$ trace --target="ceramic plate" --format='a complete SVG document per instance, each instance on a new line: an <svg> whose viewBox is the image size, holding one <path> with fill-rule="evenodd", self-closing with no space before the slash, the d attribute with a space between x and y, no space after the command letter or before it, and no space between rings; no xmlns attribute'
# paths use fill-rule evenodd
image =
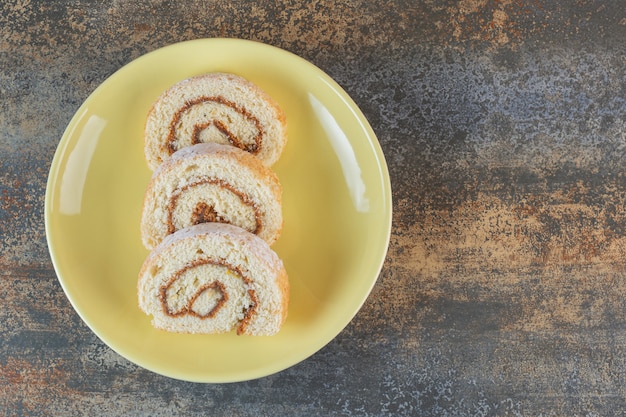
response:
<svg viewBox="0 0 626 417"><path fill-rule="evenodd" d="M232 39L203 39L172 45L144 55L115 72L87 98L68 125L53 159L47 186L45 208L48 245L59 281L77 313L102 341L125 358L146 369L172 378L197 382L230 382L254 379L276 373L306 359L332 340L353 318L369 294L379 274L388 246L391 224L391 188L386 164L375 134L360 110L336 82L312 64L284 50L255 42ZM283 186L284 231L273 247L282 259L290 277L291 297L287 321L278 335L268 337L172 334L154 329L137 304L136 287L137 273L148 252L141 244L139 226L143 196L151 175L143 156L143 127L150 105L168 86L188 77L215 71L236 73L259 85L280 104L287 114L289 141L278 163L273 166Z"/></svg>

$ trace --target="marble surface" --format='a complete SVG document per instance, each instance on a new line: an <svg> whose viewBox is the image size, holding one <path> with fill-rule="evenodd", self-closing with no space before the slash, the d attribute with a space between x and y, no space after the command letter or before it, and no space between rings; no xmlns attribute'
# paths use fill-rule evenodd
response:
<svg viewBox="0 0 626 417"><path fill-rule="evenodd" d="M3 307L0 311L0 414L7 416L85 415L376 416L616 416L626 409L626 185L626 10L623 1L466 0L454 1L196 1L10 0L0 4L0 267ZM342 85L364 112L377 135L389 165L394 201L393 227L388 255L377 283L361 311L337 338L307 360L276 375L237 384L195 384L162 377L131 364L103 344L77 316L58 283L46 246L43 212L45 185L51 161L65 127L84 99L104 80L123 65L154 49L184 40L225 36L255 40L289 50L317 65Z"/></svg>

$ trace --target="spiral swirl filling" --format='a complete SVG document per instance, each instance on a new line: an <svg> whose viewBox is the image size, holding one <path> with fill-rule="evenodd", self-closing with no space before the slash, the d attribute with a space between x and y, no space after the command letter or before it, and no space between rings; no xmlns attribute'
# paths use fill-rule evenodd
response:
<svg viewBox="0 0 626 417"><path fill-rule="evenodd" d="M261 148L264 131L260 120L243 107L221 96L202 96L191 100L186 101L184 105L175 112L171 121L166 142L166 148L170 155L179 149L198 143L213 142L232 145L256 155Z"/></svg>
<svg viewBox="0 0 626 417"><path fill-rule="evenodd" d="M167 225L169 234L186 227L202 223L211 222L227 223L236 225L254 234L258 234L262 229L262 212L250 197L240 191L224 180L213 178L200 178L177 189L172 195L168 204L167 213Z"/></svg>
<svg viewBox="0 0 626 417"><path fill-rule="evenodd" d="M159 299L164 314L170 317L180 317L188 315L201 319L208 319L215 318L220 314L227 314L240 335L255 314L258 301L255 291L251 286L251 281L240 269L221 260L207 258L197 260L188 264L175 272L159 289Z"/></svg>

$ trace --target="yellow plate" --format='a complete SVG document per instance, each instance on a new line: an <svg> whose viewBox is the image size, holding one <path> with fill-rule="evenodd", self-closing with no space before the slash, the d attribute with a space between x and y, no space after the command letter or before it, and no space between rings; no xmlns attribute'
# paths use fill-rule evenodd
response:
<svg viewBox="0 0 626 417"><path fill-rule="evenodd" d="M231 382L253 379L279 372L309 357L333 339L354 317L372 289L386 256L391 226L391 189L387 166L375 134L357 106L338 84L314 65L286 51L260 43L234 39L203 39L172 45L144 55L117 71L92 93L75 114L61 140L52 163L46 191L45 215L48 246L60 283L77 313L102 341L125 358L148 370L177 379L199 382ZM143 126L148 110L159 94L178 81L199 74L218 71L236 73L254 82L276 99L287 115L289 140L281 159L274 167L283 186L284 229L273 248L283 260L291 280L291 299L287 321L277 336L268 337L174 334L155 330L137 305L136 282L139 269L148 252L141 244L139 226L143 196L151 174L143 157Z"/></svg>

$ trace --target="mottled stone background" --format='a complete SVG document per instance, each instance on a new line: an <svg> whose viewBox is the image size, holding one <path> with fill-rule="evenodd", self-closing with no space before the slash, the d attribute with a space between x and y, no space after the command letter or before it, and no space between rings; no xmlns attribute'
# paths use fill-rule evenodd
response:
<svg viewBox="0 0 626 417"><path fill-rule="evenodd" d="M626 408L626 173L626 4L621 0L606 1L488 0L434 1L198 1L10 0L0 3L0 277L2 281L0 319L0 416L96 415L365 416L621 416ZM394 198L394 223L387 260L372 294L350 325L331 343L309 359L279 374L249 382L225 385L192 384L161 377L133 365L110 350L83 323L68 303L56 278L46 247L43 214L44 193L48 170L63 131L82 101L113 72L140 55L170 43L204 37L233 37L257 40L289 50L311 61L336 79L357 102L376 131L389 164Z"/></svg>

